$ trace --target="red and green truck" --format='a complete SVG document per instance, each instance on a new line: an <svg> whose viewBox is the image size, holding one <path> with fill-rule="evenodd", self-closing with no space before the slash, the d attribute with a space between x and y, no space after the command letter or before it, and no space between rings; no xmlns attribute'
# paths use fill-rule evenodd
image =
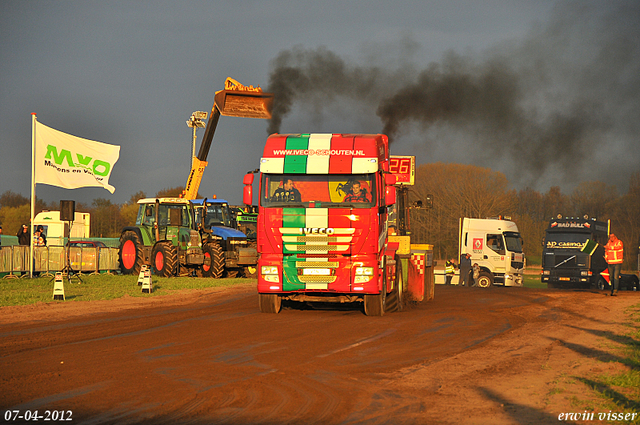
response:
<svg viewBox="0 0 640 425"><path fill-rule="evenodd" d="M384 135L350 134L274 134L268 137L260 163L259 174L257 250L259 254L258 269L259 306L264 313L279 313L283 300L310 302L363 302L365 314L380 316L389 311L401 310L408 300L420 301L432 297L433 275L431 246L411 244L410 236L404 227L398 229L397 222L408 223L406 206L406 191L401 185L411 184L415 168L413 157L390 158L388 138ZM254 172L249 172L244 179L243 203L252 205ZM409 166L402 165L410 158ZM398 202L400 195L405 198Z"/></svg>

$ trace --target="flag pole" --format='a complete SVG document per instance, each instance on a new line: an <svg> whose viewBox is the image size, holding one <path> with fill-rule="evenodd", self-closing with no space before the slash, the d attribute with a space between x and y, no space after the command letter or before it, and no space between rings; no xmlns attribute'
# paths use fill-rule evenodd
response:
<svg viewBox="0 0 640 425"><path fill-rule="evenodd" d="M30 278L33 278L34 258L34 243L33 239L34 227L33 229L35 210L35 149L36 127L36 119L37 121L36 113L32 113L32 147L31 170L31 191L30 214L30 244L29 267L29 272Z"/></svg>

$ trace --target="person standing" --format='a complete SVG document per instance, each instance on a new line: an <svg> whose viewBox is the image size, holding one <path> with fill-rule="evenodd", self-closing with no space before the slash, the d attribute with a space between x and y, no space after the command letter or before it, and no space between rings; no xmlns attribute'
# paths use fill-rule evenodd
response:
<svg viewBox="0 0 640 425"><path fill-rule="evenodd" d="M445 264L445 274L446 276L445 281L445 285L451 285L451 282L453 277L455 273L455 266L454 259L449 259Z"/></svg>
<svg viewBox="0 0 640 425"><path fill-rule="evenodd" d="M47 241L45 231L44 233L44 228L42 225L38 225L37 228L37 232L39 233L39 237L41 240L39 244L38 242L38 246L45 246L47 245Z"/></svg>
<svg viewBox="0 0 640 425"><path fill-rule="evenodd" d="M611 287L612 289L611 296L616 296L619 288L619 279L621 271L621 267L623 262L623 242L617 238L615 234L611 233L609 237L608 243L604 246L605 250L605 258L608 265L608 270Z"/></svg>
<svg viewBox="0 0 640 425"><path fill-rule="evenodd" d="M477 282L479 278L480 270L478 263L474 263L472 268L473 272L473 285L471 285L475 287L477 286Z"/></svg>
<svg viewBox="0 0 640 425"><path fill-rule="evenodd" d="M17 234L19 245L27 245L27 247L30 243L30 238L27 225L23 224Z"/></svg>
<svg viewBox="0 0 640 425"><path fill-rule="evenodd" d="M471 256L468 252L461 257L459 266L460 272L460 282L462 286L470 287L470 279L469 279L472 266L471 260Z"/></svg>

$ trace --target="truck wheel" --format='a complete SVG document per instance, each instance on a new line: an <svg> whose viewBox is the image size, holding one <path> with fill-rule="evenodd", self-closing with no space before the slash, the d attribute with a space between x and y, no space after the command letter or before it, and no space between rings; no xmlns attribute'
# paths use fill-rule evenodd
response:
<svg viewBox="0 0 640 425"><path fill-rule="evenodd" d="M207 243L203 246L204 262L202 266L202 273L203 277L210 277L218 279L221 278L224 270L224 256L221 247L216 243Z"/></svg>
<svg viewBox="0 0 640 425"><path fill-rule="evenodd" d="M402 264L400 259L396 258L396 274L394 283L394 287L392 291L388 296L386 300L385 310L388 312L402 311L404 307L404 297L405 295L403 291L404 285L402 271Z"/></svg>
<svg viewBox="0 0 640 425"><path fill-rule="evenodd" d="M606 281L602 276L600 276L597 281L597 286L599 290L603 290L607 289L608 285L609 285Z"/></svg>
<svg viewBox="0 0 640 425"><path fill-rule="evenodd" d="M265 294L259 293L259 303L260 309L262 313L274 313L276 314L280 312L281 308L282 301L281 297L277 294Z"/></svg>
<svg viewBox="0 0 640 425"><path fill-rule="evenodd" d="M479 273L479 277L477 281L477 286L483 288L487 288L492 286L493 284L493 275L487 272L482 271Z"/></svg>
<svg viewBox="0 0 640 425"><path fill-rule="evenodd" d="M120 238L119 257L120 269L122 273L126 275L133 274L139 274L143 261L143 256L142 245L136 233L132 231L124 231Z"/></svg>
<svg viewBox="0 0 640 425"><path fill-rule="evenodd" d="M169 242L159 242L154 246L151 258L152 266L158 276L169 277L176 275L177 270L177 253L175 247Z"/></svg>
<svg viewBox="0 0 640 425"><path fill-rule="evenodd" d="M251 266L248 266L244 267L244 277L247 278L251 278L253 279L257 277L257 266L255 265Z"/></svg>

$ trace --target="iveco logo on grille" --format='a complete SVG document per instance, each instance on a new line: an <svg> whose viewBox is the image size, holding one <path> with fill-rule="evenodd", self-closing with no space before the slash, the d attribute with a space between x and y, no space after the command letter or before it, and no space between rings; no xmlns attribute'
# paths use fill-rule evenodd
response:
<svg viewBox="0 0 640 425"><path fill-rule="evenodd" d="M303 228L301 229L304 234L318 234L329 235L333 235L335 231L333 228Z"/></svg>

